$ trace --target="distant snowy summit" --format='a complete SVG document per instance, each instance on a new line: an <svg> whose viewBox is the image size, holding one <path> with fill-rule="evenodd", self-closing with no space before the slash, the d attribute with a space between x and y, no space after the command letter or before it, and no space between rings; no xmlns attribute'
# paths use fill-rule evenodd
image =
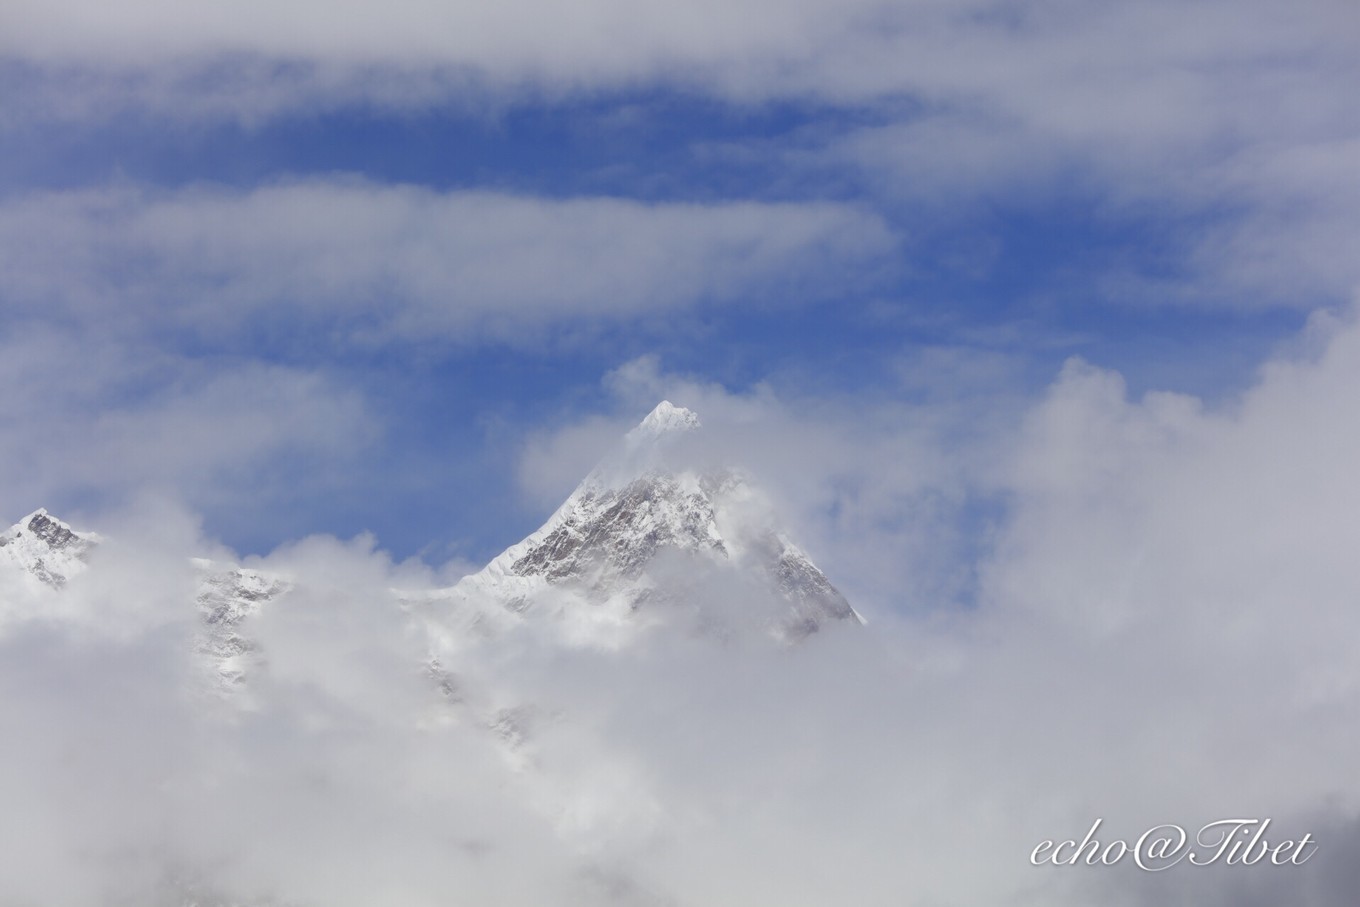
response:
<svg viewBox="0 0 1360 907"><path fill-rule="evenodd" d="M798 640L831 623L859 618L844 596L778 526L771 501L741 469L688 466L669 448L702 427L697 414L664 400L624 438L623 449L597 466L540 529L494 559L486 568L458 583L453 597L466 600L494 599L515 614L547 613L560 622L571 639L582 643L622 644L642 627L691 617L696 628L724 634L755 625L784 640Z"/></svg>
<svg viewBox="0 0 1360 907"><path fill-rule="evenodd" d="M12 527L0 534L0 562L8 562L19 575L38 585L52 589L62 589L72 577L85 570L90 552L101 540L96 533L74 531L72 527L40 508L22 519Z"/></svg>

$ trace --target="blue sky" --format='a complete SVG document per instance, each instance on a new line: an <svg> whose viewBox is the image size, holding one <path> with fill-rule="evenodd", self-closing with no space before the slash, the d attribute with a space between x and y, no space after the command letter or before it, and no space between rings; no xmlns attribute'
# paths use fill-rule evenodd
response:
<svg viewBox="0 0 1360 907"><path fill-rule="evenodd" d="M93 517L150 493L184 501L230 547L256 554L303 534L373 532L395 555L480 562L532 529L551 507L551 491L525 475L535 451L583 425L596 426L595 448L648 409L608 380L633 361L659 362L658 386L716 387L798 412L903 412L951 425L1011 425L1042 399L1072 355L1121 373L1131 397L1167 389L1229 407L1316 310L1346 310L1357 278L1356 147L1356 14L1345 4L1174 4L811 3L790 12L755 0L717 9L587 4L570 17L528 0L499 12L409 0L381 18L365 7L245 6L229 19L135 3L114 17L69 0L10 6L0 47L1 339L9 362L4 495L14 518L39 505ZM977 444L951 429L934 444ZM809 466L808 483L835 484Z"/></svg>

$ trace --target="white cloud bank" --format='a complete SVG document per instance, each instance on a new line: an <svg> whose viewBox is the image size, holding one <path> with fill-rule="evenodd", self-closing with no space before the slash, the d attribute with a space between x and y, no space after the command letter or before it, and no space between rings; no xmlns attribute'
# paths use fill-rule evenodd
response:
<svg viewBox="0 0 1360 907"><path fill-rule="evenodd" d="M139 903L171 873L206 890L307 905L435 904L820 905L1227 904L1249 889L1303 907L1350 904L1360 742L1360 683L1354 657L1360 577L1352 552L1360 527L1354 468L1360 449L1360 326L1351 318L1318 317L1292 354L1274 359L1244 396L1215 412L1175 393L1129 400L1118 376L1074 360L1014 432L998 427L987 451L961 456L902 412L898 419L781 399L769 390L741 396L636 361L609 379L623 399L660 389L702 409L710 427L790 488L778 451L796 448L810 492L786 500L800 523L833 540L821 564L833 579L889 603L904 566L962 556L931 533L900 533L932 485L997 485L1013 500L994 546L971 565L983 576L975 608L946 614L896 616L881 607L869 627L825 634L793 649L656 634L637 650L610 653L562 649L533 632L464 637L447 662L466 702L534 706L515 718L527 731L528 751L509 761L470 706L444 708L422 669L424 638L389 595L432 582L419 564L393 565L366 540L308 539L254 563L299 583L257 627L266 658L261 711L229 720L183 701L193 684L182 558L193 532L104 527L108 535L147 541L110 551L72 586L94 616L125 595L143 603L131 634L123 622L33 620L0 638L0 701L8 746L0 748L1 832L16 845L0 870L5 895L53 905ZM1319 841L1316 863L1214 874L1183 866L1150 880L1133 868L1033 868L1027 858L1039 840L1079 836L1100 816L1109 836L1132 838L1155 823L1199 824L1235 815L1273 817L1277 834ZM872 559L894 568L854 577ZM95 582L114 566L118 584Z"/></svg>
<svg viewBox="0 0 1360 907"><path fill-rule="evenodd" d="M1352 313L1314 316L1305 334L1265 365L1254 388L1213 410L1188 395L1160 391L1130 400L1120 375L1072 359L1047 394L1016 423L987 417L990 407L952 414L938 404L918 410L885 402L851 411L831 401L777 395L767 387L739 396L639 359L610 376L625 409L659 393L698 409L725 440L725 452L759 464L810 539L815 559L871 617L870 633L886 633L905 673L895 674L860 653L840 666L845 693L836 708L858 716L836 736L865 788L837 775L840 796L879 800L879 811L859 804L854 820L818 816L818 827L862 830L874 841L855 848L883 887L912 880L898 903L1345 904L1354 900L1355 816L1360 799L1348 768L1360 753L1360 678L1354 658L1360 576L1353 553L1360 526L1355 467L1360 450L1360 326ZM1082 833L1101 815L1107 841L1158 824L1256 814L1318 826L1325 856L1303 870L1146 877L1134 870L1064 874L1028 867L1023 828L1038 840ZM1008 513L972 563L952 543L971 489L1004 495ZM537 439L525 452L525 479L536 489L542 465L607 429L589 424ZM979 574L973 607L941 614L929 600L960 567ZM959 423L980 415L976 435L960 448L948 441ZM954 862L956 841L969 841L979 865ZM911 801L905 791L950 791L928 805ZM928 869L911 863L917 846L937 860ZM914 613L903 626L891 616L894 605ZM842 892L877 902L844 879ZM879 838L901 848L892 863ZM934 832L928 846L915 822ZM866 691L849 676L871 677Z"/></svg>

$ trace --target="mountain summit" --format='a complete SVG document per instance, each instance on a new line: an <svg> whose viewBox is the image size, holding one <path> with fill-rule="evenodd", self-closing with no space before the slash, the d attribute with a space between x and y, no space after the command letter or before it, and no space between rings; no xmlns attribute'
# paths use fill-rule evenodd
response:
<svg viewBox="0 0 1360 907"><path fill-rule="evenodd" d="M44 587L59 589L65 586L68 580L85 569L88 555L101 539L96 533L76 532L72 527L40 508L22 519L0 535L0 560L7 560L19 568L20 573Z"/></svg>
<svg viewBox="0 0 1360 907"><path fill-rule="evenodd" d="M676 463L668 450L672 441L700 430L701 422L695 412L663 401L624 437L622 456L608 458L594 469L541 528L457 586L458 598L494 599L513 613L547 612L559 617L578 642L619 645L641 627L682 617L695 618L699 629L726 632L741 624L757 623L781 639L797 640L832 622L858 617L847 601L802 551L777 527L771 502L744 471L732 468L699 468Z"/></svg>

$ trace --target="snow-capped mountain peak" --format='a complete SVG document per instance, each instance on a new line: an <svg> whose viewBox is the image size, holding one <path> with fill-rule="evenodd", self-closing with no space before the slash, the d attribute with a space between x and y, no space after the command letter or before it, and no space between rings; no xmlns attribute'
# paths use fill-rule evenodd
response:
<svg viewBox="0 0 1360 907"><path fill-rule="evenodd" d="M102 540L96 533L74 531L71 526L49 514L46 509L40 508L22 519L0 535L0 556L19 568L22 573L43 586L55 589L61 589L70 578L84 570L89 553Z"/></svg>
<svg viewBox="0 0 1360 907"><path fill-rule="evenodd" d="M709 629L737 623L762 623L779 638L802 638L830 621L857 617L849 603L778 527L768 498L743 471L730 468L698 468L677 461L670 440L695 433L702 426L696 413L663 401L623 440L621 455L609 457L588 476L539 530L504 551L482 571L460 582L453 597L466 601L497 602L512 615L536 612L556 615L572 640L592 645L619 646L645 626L673 619L678 611Z"/></svg>

